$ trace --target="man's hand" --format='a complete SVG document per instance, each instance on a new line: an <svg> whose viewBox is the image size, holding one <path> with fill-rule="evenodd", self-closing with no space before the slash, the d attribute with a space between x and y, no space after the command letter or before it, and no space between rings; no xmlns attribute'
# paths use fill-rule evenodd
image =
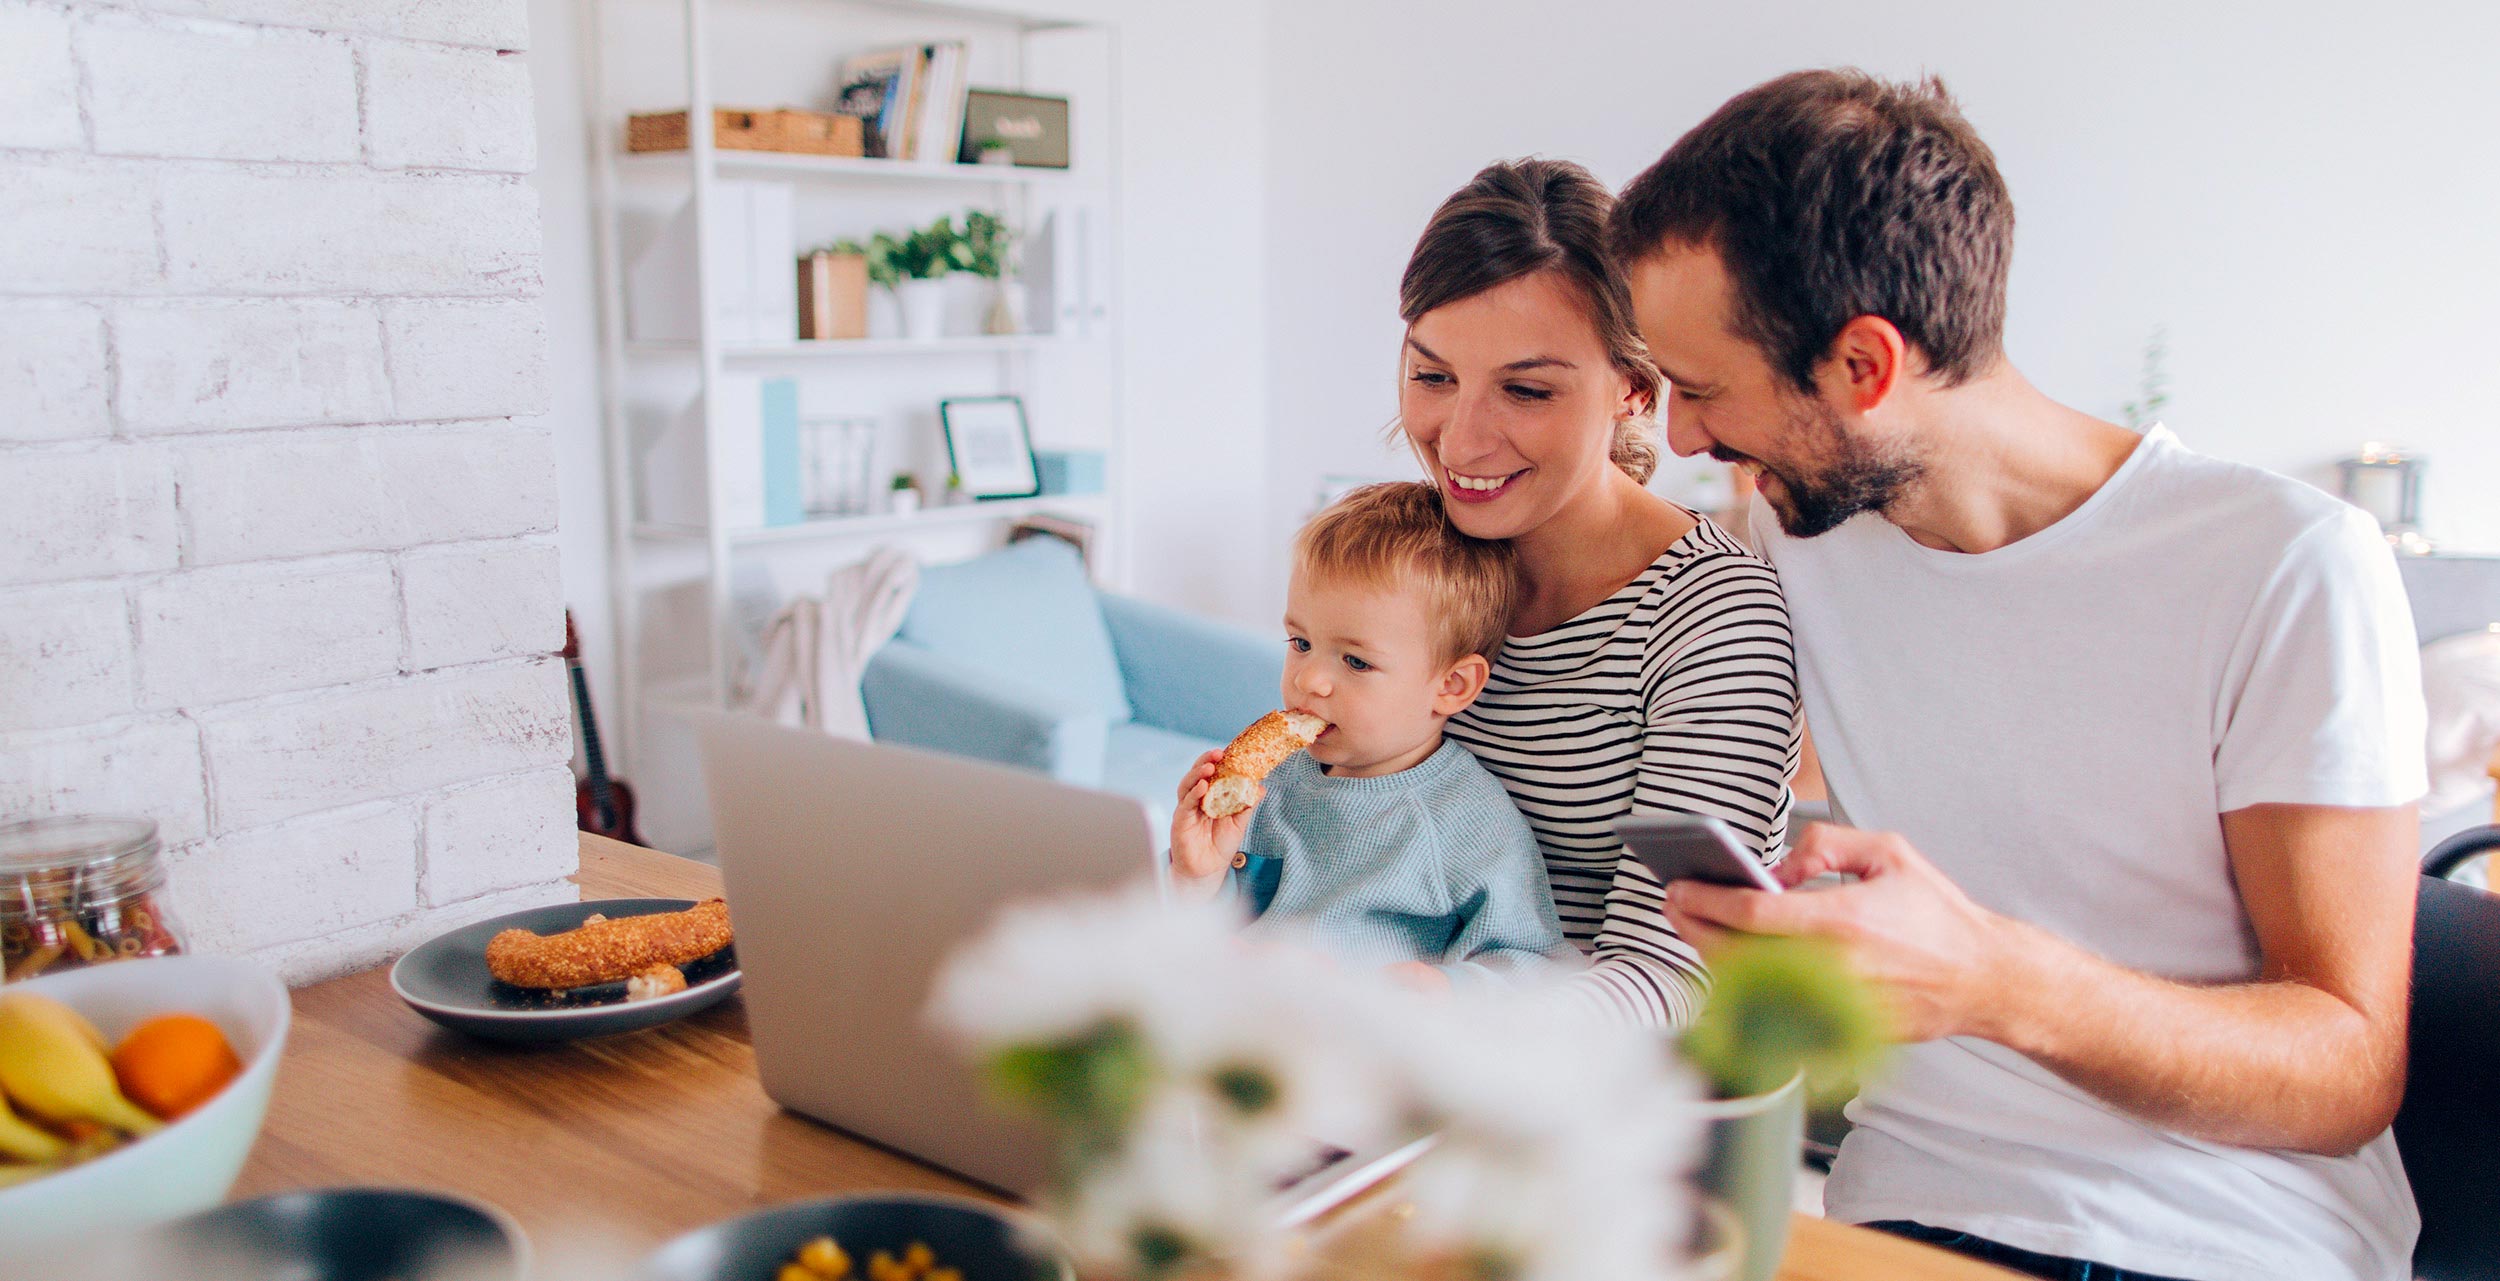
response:
<svg viewBox="0 0 2500 1281"><path fill-rule="evenodd" d="M1203 754L1179 785L1171 835L1171 856L1174 891L1183 898L1211 898L1223 881L1241 847L1258 800L1263 800L1263 788L1257 789L1252 807L1221 819L1208 818L1201 805L1224 755L1220 748Z"/></svg>
<svg viewBox="0 0 2500 1281"><path fill-rule="evenodd" d="M1995 1025L2009 953L2027 927L1979 907L1899 835L1817 824L1809 827L1774 873L1789 888L1828 872L1850 873L1862 878L1854 884L1788 894L1728 888L1684 880L1668 886L1666 914L1678 933L1707 953L1729 932L1825 937L1841 947L1858 973L1879 986L1892 1010L1895 1036L1910 1042L1959 1035L1987 1035Z"/></svg>
<svg viewBox="0 0 2500 1281"><path fill-rule="evenodd" d="M1778 874L1791 887L1827 871L1855 872L1857 885L1777 895L1681 882L1669 888L1669 922L1705 950L1730 930L1830 937L1887 993L1905 1040L1970 1035L2011 1048L2107 1103L2176 1132L2211 1142L2339 1156L2352 1153L2386 1130L2402 1097L2418 824L2411 806L2364 808L2260 804L2220 815L2234 880L2261 958L2260 973L2241 983L2182 982L2129 969L2036 926L1985 911L1897 836L1822 826L1809 828Z"/></svg>

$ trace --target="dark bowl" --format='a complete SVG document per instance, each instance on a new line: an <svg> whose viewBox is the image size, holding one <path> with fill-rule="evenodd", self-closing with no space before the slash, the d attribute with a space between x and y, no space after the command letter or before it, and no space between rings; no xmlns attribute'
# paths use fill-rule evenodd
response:
<svg viewBox="0 0 2500 1281"><path fill-rule="evenodd" d="M772 1281L803 1244L820 1236L831 1236L853 1260L853 1276L865 1277L873 1253L882 1249L898 1258L914 1242L925 1243L935 1255L936 1266L958 1269L965 1281L1074 1281L1074 1268L1015 1213L959 1198L920 1194L894 1193L796 1202L697 1229L668 1243L646 1259L639 1274L643 1281Z"/></svg>
<svg viewBox="0 0 2500 1281"><path fill-rule="evenodd" d="M76 1271L54 1272L39 1263L26 1276L178 1277L211 1281L521 1281L527 1252L519 1228L500 1212L481 1204L424 1191L354 1188L285 1193L220 1207L122 1238L83 1244L72 1258Z"/></svg>

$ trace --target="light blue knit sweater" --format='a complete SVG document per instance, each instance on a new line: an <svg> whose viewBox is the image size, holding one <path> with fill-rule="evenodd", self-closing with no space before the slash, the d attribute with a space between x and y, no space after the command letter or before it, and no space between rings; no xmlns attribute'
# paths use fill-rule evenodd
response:
<svg viewBox="0 0 2500 1281"><path fill-rule="evenodd" d="M1427 760L1396 774L1366 778L1333 777L1308 755L1299 752L1272 771L1244 842L1245 865L1232 871L1227 887L1253 914L1252 931L1272 922L1293 921L1353 960L1373 965L1415 959L1439 965L1455 980L1467 981L1539 968L1551 956L1568 956L1536 838L1501 786L1464 748L1446 739Z"/></svg>

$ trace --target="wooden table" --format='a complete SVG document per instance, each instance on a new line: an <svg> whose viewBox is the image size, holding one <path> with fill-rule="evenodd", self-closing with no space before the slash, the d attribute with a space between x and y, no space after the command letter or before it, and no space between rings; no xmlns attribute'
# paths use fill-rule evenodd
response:
<svg viewBox="0 0 2500 1281"><path fill-rule="evenodd" d="M294 1024L263 1133L235 1190L238 1198L305 1187L375 1185L447 1189L509 1210L538 1245L542 1264L561 1266L569 1245L596 1242L611 1259L631 1259L685 1230L787 1199L875 1189L931 1190L988 1198L947 1174L779 1109L757 1084L743 1002L736 998L665 1027L625 1037L546 1047L520 1047L476 1040L436 1027L396 999L381 968L297 990ZM1800 1216L1780 1276L1787 1281L1987 1281L2011 1274L1882 1234ZM722 892L716 868L585 834L578 880L587 897L706 897Z"/></svg>

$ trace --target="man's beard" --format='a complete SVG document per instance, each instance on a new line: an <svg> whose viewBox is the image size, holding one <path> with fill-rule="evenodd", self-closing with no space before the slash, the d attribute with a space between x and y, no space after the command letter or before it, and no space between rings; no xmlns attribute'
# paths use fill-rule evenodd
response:
<svg viewBox="0 0 2500 1281"><path fill-rule="evenodd" d="M1714 444L1709 453L1723 462L1752 462L1779 481L1779 494L1764 493L1785 533L1794 538L1812 538L1828 532L1860 513L1884 511L1924 472L1923 464L1902 450L1885 449L1849 435L1828 407L1805 398L1788 424L1787 439L1807 445L1819 458L1811 478Z"/></svg>

